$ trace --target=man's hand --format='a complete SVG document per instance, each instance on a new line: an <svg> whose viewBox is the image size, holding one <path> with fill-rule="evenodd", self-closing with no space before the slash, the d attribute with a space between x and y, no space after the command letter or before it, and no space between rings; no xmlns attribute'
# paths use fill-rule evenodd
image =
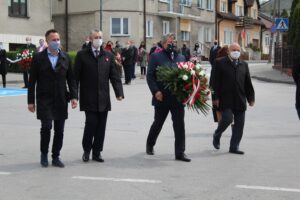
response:
<svg viewBox="0 0 300 200"><path fill-rule="evenodd" d="M162 92L158 91L155 93L155 97L158 101L162 102L163 100L163 96Z"/></svg>
<svg viewBox="0 0 300 200"><path fill-rule="evenodd" d="M249 106L253 107L254 106L254 102L252 100L250 103L249 101Z"/></svg>
<svg viewBox="0 0 300 200"><path fill-rule="evenodd" d="M72 109L75 109L77 107L78 103L77 99L72 99L71 101L71 105Z"/></svg>
<svg viewBox="0 0 300 200"><path fill-rule="evenodd" d="M28 110L33 113L35 112L35 104L28 104Z"/></svg>
<svg viewBox="0 0 300 200"><path fill-rule="evenodd" d="M118 102L119 101L122 101L124 99L122 98L124 97L121 96L117 97Z"/></svg>
<svg viewBox="0 0 300 200"><path fill-rule="evenodd" d="M219 108L219 100L214 100L213 102L213 106L216 106L214 107Z"/></svg>

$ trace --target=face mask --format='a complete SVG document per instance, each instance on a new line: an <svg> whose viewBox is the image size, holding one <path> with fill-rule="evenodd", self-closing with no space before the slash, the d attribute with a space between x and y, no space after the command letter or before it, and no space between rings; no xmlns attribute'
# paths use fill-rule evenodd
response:
<svg viewBox="0 0 300 200"><path fill-rule="evenodd" d="M239 59L240 55L240 52L238 51L232 51L231 50L230 55L231 58L236 60Z"/></svg>
<svg viewBox="0 0 300 200"><path fill-rule="evenodd" d="M215 42L214 41L214 45L217 45L219 43Z"/></svg>
<svg viewBox="0 0 300 200"><path fill-rule="evenodd" d="M57 50L59 49L60 45L60 41L50 41L49 45L52 49Z"/></svg>
<svg viewBox="0 0 300 200"><path fill-rule="evenodd" d="M172 44L168 44L166 51L169 53L170 53L174 52L175 46Z"/></svg>
<svg viewBox="0 0 300 200"><path fill-rule="evenodd" d="M93 42L93 47L97 49L100 48L103 42L103 40L101 39L94 39Z"/></svg>
<svg viewBox="0 0 300 200"><path fill-rule="evenodd" d="M30 45L31 43L31 41L26 41L27 45Z"/></svg>
<svg viewBox="0 0 300 200"><path fill-rule="evenodd" d="M87 44L90 42L88 40L84 42Z"/></svg>

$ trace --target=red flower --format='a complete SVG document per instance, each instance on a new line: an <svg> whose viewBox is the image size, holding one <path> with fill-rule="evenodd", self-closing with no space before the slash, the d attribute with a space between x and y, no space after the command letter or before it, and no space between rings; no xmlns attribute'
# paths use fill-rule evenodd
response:
<svg viewBox="0 0 300 200"><path fill-rule="evenodd" d="M105 59L107 63L109 60L109 58L107 57Z"/></svg>

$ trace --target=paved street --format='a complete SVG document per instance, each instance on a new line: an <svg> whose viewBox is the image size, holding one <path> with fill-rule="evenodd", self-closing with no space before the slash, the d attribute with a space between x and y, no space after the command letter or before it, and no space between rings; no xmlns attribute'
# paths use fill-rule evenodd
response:
<svg viewBox="0 0 300 200"><path fill-rule="evenodd" d="M212 134L217 125L213 121L211 112L207 117L186 110L186 154L192 158L192 163L179 162L174 160L174 137L171 120L169 115L155 147L156 155L152 156L145 155L145 142L154 114L151 104L151 95L144 79L137 78L131 86L124 86L125 100L121 102L112 99L112 110L109 114L106 137L103 155L105 162L100 164L95 162L83 163L81 159L82 153L81 142L84 124L84 113L74 110L70 110L69 118L66 123L64 144L61 157L67 166L63 169L51 167L41 168L39 162L39 129L40 125L35 116L27 111L26 96L0 97L0 200L69 200L95 199L108 200L167 200L171 199L188 200L293 200L300 199L300 175L299 171L300 161L299 153L300 139L299 121L294 106L295 86L291 84L271 83L252 79L256 92L256 104L254 108L249 108L246 114L246 121L244 135L240 149L246 152L244 156L228 154L230 135L230 128L225 132L221 142L221 148L218 152L212 148ZM251 72L255 73L267 64L251 64ZM17 82L12 85L19 88L23 85Z"/></svg>

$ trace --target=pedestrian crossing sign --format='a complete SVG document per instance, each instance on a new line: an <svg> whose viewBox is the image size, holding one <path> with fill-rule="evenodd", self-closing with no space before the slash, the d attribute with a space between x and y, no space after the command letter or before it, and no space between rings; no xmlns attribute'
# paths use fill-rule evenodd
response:
<svg viewBox="0 0 300 200"><path fill-rule="evenodd" d="M276 18L275 21L275 26L277 31L288 31L289 22L288 24L288 18Z"/></svg>

